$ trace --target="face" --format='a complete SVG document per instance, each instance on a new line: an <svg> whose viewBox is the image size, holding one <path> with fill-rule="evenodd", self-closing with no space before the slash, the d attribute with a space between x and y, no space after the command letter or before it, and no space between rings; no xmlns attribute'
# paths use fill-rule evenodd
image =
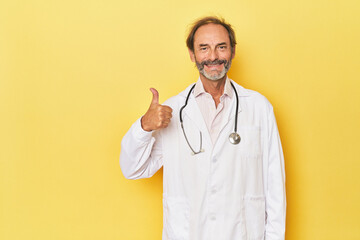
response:
<svg viewBox="0 0 360 240"><path fill-rule="evenodd" d="M196 63L197 68L202 76L209 80L216 81L223 79L231 66L231 62L234 56L235 49L231 49L230 41L227 30L221 25L215 24L208 24L200 27L196 32L194 38L194 52L189 50L191 60Z"/></svg>

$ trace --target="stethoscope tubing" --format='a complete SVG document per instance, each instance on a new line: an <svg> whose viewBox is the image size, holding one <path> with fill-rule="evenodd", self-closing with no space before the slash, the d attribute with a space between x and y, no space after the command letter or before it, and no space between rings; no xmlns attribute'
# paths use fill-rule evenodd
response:
<svg viewBox="0 0 360 240"><path fill-rule="evenodd" d="M233 87L234 93L235 91L236 101L236 108L235 117L235 121L234 132L237 133L237 127L238 111L239 103L238 94L235 87L232 82L230 82L232 87Z"/></svg>
<svg viewBox="0 0 360 240"><path fill-rule="evenodd" d="M179 117L182 130L183 133L186 141L188 145L191 150L193 155L197 154L204 151L202 148L202 134L200 130L200 150L198 151L194 151L194 150L191 146L186 135L183 125L183 121L182 114L183 109L187 106L190 95L194 88L196 84L194 84L190 89L186 98L185 103L180 109L179 113ZM237 125L238 115L239 101L238 94L234 85L231 81L230 83L235 93L236 99L236 105L235 120L234 133L231 133L229 137L230 142L233 144L238 144L240 141L240 137L238 133L237 132Z"/></svg>

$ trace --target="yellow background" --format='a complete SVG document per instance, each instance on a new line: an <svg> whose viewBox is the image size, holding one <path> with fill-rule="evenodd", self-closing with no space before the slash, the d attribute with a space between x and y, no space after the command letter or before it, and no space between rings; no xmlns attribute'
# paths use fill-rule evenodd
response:
<svg viewBox="0 0 360 240"><path fill-rule="evenodd" d="M193 1L137 0L133 1L99 0L7 1L1 0L0 8L0 240L116 239L129 240L161 240L162 222L162 171L150 179L131 181L123 178L118 162L121 139L132 123L146 111L151 99L150 87L158 88L161 102L179 92L197 79L198 73L188 55L185 45L186 29L195 18L216 13L226 18L234 26L238 39L237 52L229 76L245 87L259 91L269 99L274 106L283 145L286 162L288 208L286 237L291 240L347 240L360 239L360 19L360 2L356 0L287 0Z"/></svg>

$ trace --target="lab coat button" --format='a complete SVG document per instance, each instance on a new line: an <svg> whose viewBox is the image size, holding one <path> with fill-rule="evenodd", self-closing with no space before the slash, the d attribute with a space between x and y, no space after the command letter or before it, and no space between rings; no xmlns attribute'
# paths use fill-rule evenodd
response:
<svg viewBox="0 0 360 240"><path fill-rule="evenodd" d="M217 160L215 157L213 160L214 164Z"/></svg>
<svg viewBox="0 0 360 240"><path fill-rule="evenodd" d="M216 217L215 216L211 216L211 220L214 221L216 220Z"/></svg>

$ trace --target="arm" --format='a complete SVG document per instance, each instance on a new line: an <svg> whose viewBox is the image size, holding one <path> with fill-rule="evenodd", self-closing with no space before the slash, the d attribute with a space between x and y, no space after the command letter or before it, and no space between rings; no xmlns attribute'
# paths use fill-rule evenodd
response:
<svg viewBox="0 0 360 240"><path fill-rule="evenodd" d="M275 118L272 107L269 112L268 127L268 143L267 168L265 171L267 181L266 194L266 214L267 218L266 223L266 240L281 240L285 239L286 204L285 181L285 174L283 153Z"/></svg>
<svg viewBox="0 0 360 240"><path fill-rule="evenodd" d="M161 138L158 131L148 132L143 130L141 126L141 119L138 119L131 127L124 137L121 144L120 164L122 172L126 178L131 179L147 178L153 176L162 166Z"/></svg>
<svg viewBox="0 0 360 240"><path fill-rule="evenodd" d="M122 171L125 177L129 179L137 179L150 177L156 173L162 166L161 135L159 130L167 127L170 122L172 109L168 106L159 105L159 95L156 89L151 88L150 90L153 94L152 101L148 110L143 117L137 120L131 127L124 137L121 144L121 148L120 163Z"/></svg>

